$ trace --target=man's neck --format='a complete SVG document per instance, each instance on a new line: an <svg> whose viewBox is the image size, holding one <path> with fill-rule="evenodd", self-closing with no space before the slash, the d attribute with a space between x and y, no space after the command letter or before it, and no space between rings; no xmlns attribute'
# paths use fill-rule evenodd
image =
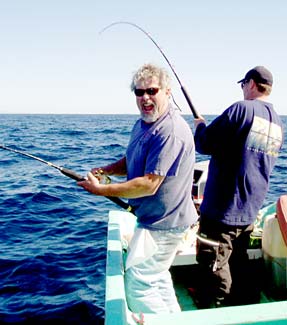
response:
<svg viewBox="0 0 287 325"><path fill-rule="evenodd" d="M247 98L244 99L251 100L258 100L267 102L268 100L268 98L269 96L261 94L260 95L256 95L250 96Z"/></svg>

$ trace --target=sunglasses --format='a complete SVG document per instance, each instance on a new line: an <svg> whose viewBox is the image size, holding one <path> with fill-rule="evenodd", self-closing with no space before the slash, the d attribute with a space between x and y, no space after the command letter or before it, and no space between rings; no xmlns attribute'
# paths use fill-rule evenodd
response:
<svg viewBox="0 0 287 325"><path fill-rule="evenodd" d="M243 82L242 80L241 87L242 89L245 85L246 84L250 81L248 80L244 80Z"/></svg>
<svg viewBox="0 0 287 325"><path fill-rule="evenodd" d="M134 92L137 97L141 97L146 93L151 96L153 96L157 94L159 90L159 88L155 88L139 89L135 88L134 91Z"/></svg>

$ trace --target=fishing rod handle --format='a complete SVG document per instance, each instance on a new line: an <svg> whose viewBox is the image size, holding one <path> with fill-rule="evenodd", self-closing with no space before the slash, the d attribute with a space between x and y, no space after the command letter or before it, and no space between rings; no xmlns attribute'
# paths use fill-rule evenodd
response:
<svg viewBox="0 0 287 325"><path fill-rule="evenodd" d="M114 197L106 196L106 198L110 200L125 210L134 214L134 211L132 206L127 203L123 201L119 198L118 197Z"/></svg>
<svg viewBox="0 0 287 325"><path fill-rule="evenodd" d="M119 198L117 197L113 197L107 196L106 198L110 200L122 208L129 212L134 213L132 206L131 206L127 203L123 201ZM65 175L77 181L83 181L87 179L80 175L69 169L62 167L61 167L60 171ZM109 178L109 182L110 184L110 180Z"/></svg>
<svg viewBox="0 0 287 325"><path fill-rule="evenodd" d="M85 179L86 178L82 176L69 169L62 167L61 166L61 170L60 168L61 173L77 181L84 181Z"/></svg>
<svg viewBox="0 0 287 325"><path fill-rule="evenodd" d="M188 93L184 86L181 86L181 89L184 95L193 114L194 118L198 118L199 116L199 115L194 106L192 103L192 102Z"/></svg>

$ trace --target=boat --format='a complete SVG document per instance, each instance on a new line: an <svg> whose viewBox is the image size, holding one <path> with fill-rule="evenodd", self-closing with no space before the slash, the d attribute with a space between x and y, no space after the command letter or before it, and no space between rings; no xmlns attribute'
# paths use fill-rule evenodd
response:
<svg viewBox="0 0 287 325"><path fill-rule="evenodd" d="M125 260L128 242L132 235L136 222L136 216L128 211L114 210L109 211L107 242L106 275L105 310L105 325L144 324L148 325L177 324L204 324L208 325L223 324L287 324L287 195L283 194L277 201L264 207L260 210L254 225L254 230L250 239L250 246L248 253L251 265L258 276L250 287L250 291L246 293L247 303L234 306L216 308L198 309L192 295L192 291L189 287L189 282L197 268L196 255L196 241L197 231L196 227L192 229L180 248L170 269L177 297L182 310L181 312L164 314L137 314L131 312L127 305L124 282L124 274ZM196 162L194 177L194 184L192 195L195 204L198 208L203 198L203 192L207 177L208 161Z"/></svg>

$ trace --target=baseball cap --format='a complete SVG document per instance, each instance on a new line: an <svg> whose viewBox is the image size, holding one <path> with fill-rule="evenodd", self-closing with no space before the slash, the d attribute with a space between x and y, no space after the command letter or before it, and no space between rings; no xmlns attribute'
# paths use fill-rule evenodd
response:
<svg viewBox="0 0 287 325"><path fill-rule="evenodd" d="M266 84L270 86L272 86L273 82L273 77L270 71L268 70L263 66L257 66L247 72L244 78L239 81L238 82L238 83L242 83L242 82L251 80L252 79L257 83Z"/></svg>

